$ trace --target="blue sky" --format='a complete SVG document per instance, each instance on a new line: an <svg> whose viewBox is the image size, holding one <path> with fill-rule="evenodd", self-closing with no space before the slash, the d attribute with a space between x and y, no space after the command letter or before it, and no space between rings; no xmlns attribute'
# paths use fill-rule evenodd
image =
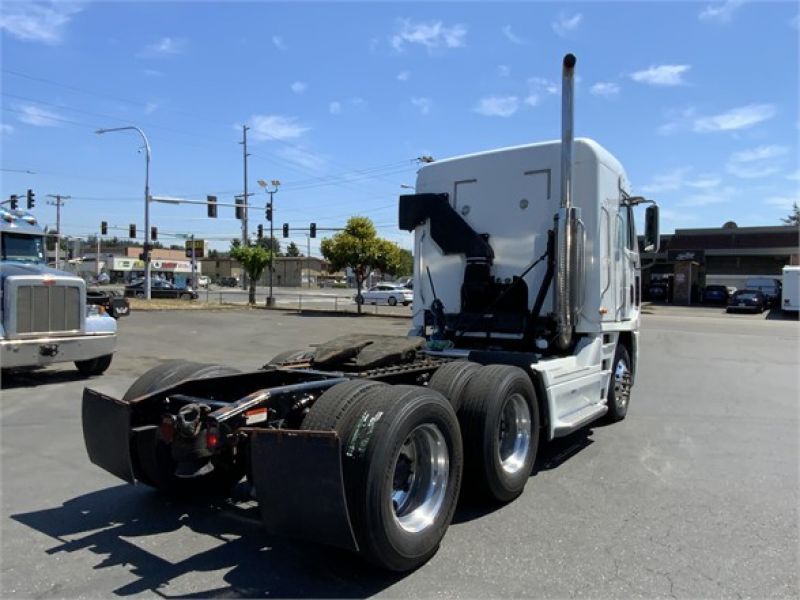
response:
<svg viewBox="0 0 800 600"><path fill-rule="evenodd" d="M660 201L664 232L683 227L715 227L730 219L741 225L777 224L798 197L798 5L793 2L378 3L158 2L4 2L2 8L2 197L33 187L38 197L35 213L47 225L55 222L55 208L45 204L46 194L71 194L62 213L64 234L85 235L98 231L101 219L120 227L143 222L143 158L138 137L130 132L95 136L94 129L135 124L146 130L152 146L151 193L200 199L213 192L229 203L242 189L241 124L249 124L249 184L258 207L266 201L255 180L278 179L283 183L275 199L275 224L339 228L353 213L372 217L381 234L410 248L410 236L396 230L396 200L403 184L413 184L419 155L438 158L558 137L560 124L560 59L566 51L577 54L576 134L597 139L624 163L635 191ZM231 208L220 208L220 219L206 219L204 206L152 205L151 219L161 232L192 232L211 238L234 237L240 229ZM263 209L251 212L251 231L264 220ZM305 251L306 238L297 231L291 238Z"/></svg>

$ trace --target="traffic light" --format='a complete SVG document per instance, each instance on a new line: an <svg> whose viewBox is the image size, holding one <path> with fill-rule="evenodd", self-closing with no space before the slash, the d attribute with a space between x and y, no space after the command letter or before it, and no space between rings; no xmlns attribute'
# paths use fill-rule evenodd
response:
<svg viewBox="0 0 800 600"><path fill-rule="evenodd" d="M283 236L284 238L288 238L289 236L289 225L288 223L284 223L283 226Z"/></svg>
<svg viewBox="0 0 800 600"><path fill-rule="evenodd" d="M239 197L238 196L235 200L236 205L235 210L235 218L241 220L244 218L244 207L242 206L244 203L244 199Z"/></svg>
<svg viewBox="0 0 800 600"><path fill-rule="evenodd" d="M107 235L108 233L108 225L106 221L102 221L101 224L101 235Z"/></svg>
<svg viewBox="0 0 800 600"><path fill-rule="evenodd" d="M18 196L16 195L11 195L10 198L10 207L12 210L16 210L18 206Z"/></svg>
<svg viewBox="0 0 800 600"><path fill-rule="evenodd" d="M28 189L27 192L27 209L30 210L34 208L35 204L35 195L32 189Z"/></svg>
<svg viewBox="0 0 800 600"><path fill-rule="evenodd" d="M310 236L311 238L315 238L316 236L316 223L310 223Z"/></svg>
<svg viewBox="0 0 800 600"><path fill-rule="evenodd" d="M212 195L207 195L207 216L210 218L217 218L217 197Z"/></svg>
<svg viewBox="0 0 800 600"><path fill-rule="evenodd" d="M152 241L157 241L157 236L158 232L156 226L151 226L151 230L150 237Z"/></svg>
<svg viewBox="0 0 800 600"><path fill-rule="evenodd" d="M271 202L267 204L266 209L266 221L271 222L273 217L272 210L272 206Z"/></svg>
<svg viewBox="0 0 800 600"><path fill-rule="evenodd" d="M129 227L129 238L136 238L136 225L134 224L130 224Z"/></svg>
<svg viewBox="0 0 800 600"><path fill-rule="evenodd" d="M258 224L257 229L257 239L259 240L263 239L263 226L262 224Z"/></svg>

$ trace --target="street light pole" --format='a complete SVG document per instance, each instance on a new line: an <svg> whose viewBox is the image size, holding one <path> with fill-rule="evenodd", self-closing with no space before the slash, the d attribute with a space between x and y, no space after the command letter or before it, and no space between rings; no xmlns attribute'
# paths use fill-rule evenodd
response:
<svg viewBox="0 0 800 600"><path fill-rule="evenodd" d="M149 205L150 196L149 185L149 174L151 155L151 149L147 138L144 132L139 128L135 126L125 126L123 127L98 129L95 133L100 134L117 131L132 130L138 132L142 138L144 143L146 163L145 168L145 179L144 198L145 202L144 223L144 245L145 277L144 283L145 293L145 299L151 300L151 279L150 234Z"/></svg>
<svg viewBox="0 0 800 600"><path fill-rule="evenodd" d="M271 185L275 188L269 191L267 182L264 180L258 180L258 185L264 189L269 196L268 210L270 214L270 243L269 282L269 295L267 299L267 306L274 306L273 289L273 277L274 251L275 247L273 223L275 215L274 211L273 196L278 190L280 184L280 180L272 180Z"/></svg>

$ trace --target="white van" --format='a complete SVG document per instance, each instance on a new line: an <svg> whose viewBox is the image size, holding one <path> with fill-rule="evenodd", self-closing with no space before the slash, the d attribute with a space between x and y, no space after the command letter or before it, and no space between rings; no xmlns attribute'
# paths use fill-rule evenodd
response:
<svg viewBox="0 0 800 600"><path fill-rule="evenodd" d="M784 266L782 272L783 275L781 308L785 311L791 311L796 312L800 311L800 266Z"/></svg>

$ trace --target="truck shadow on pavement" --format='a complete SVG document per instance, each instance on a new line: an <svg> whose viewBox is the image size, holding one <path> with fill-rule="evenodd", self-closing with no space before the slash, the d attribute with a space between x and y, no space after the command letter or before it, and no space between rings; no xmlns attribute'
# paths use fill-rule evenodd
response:
<svg viewBox="0 0 800 600"><path fill-rule="evenodd" d="M67 368L59 370L47 368L45 369L20 369L4 370L0 379L0 389L10 389L26 387L32 387L79 381L91 381L92 379L85 376L73 368Z"/></svg>
<svg viewBox="0 0 800 600"><path fill-rule="evenodd" d="M123 484L76 497L55 508L11 515L13 520L48 536L58 542L44 551L49 555L89 551L103 557L94 569L113 567L125 569L139 578L116 589L101 591L123 596L152 592L166 598L245 597L334 598L359 598L373 595L401 580L407 575L387 572L368 565L349 552L308 543L271 538L261 529L260 512L254 502L244 504L176 501L160 495L146 487ZM590 429L541 446L532 475L558 467L592 443ZM481 506L460 503L453 524L467 522L498 509L503 505ZM207 582L220 571L226 585L208 589ZM86 590L74 590L72 595L81 595ZM82 556L75 564L86 564Z"/></svg>
<svg viewBox="0 0 800 600"><path fill-rule="evenodd" d="M55 539L58 543L46 550L47 555L89 551L104 558L92 568L123 567L139 579L113 590L102 590L101 594L134 595L149 591L165 597L331 597L354 598L372 595L400 580L404 575L377 570L348 552L316 545L269 538L260 528L258 507L240 509L235 506L174 502L142 486L121 485L87 494L67 501L60 507L13 515L12 519ZM220 571L228 571L222 576L227 585L209 589L206 583ZM82 595L87 590L74 590L70 595ZM85 564L83 557L75 564Z"/></svg>

